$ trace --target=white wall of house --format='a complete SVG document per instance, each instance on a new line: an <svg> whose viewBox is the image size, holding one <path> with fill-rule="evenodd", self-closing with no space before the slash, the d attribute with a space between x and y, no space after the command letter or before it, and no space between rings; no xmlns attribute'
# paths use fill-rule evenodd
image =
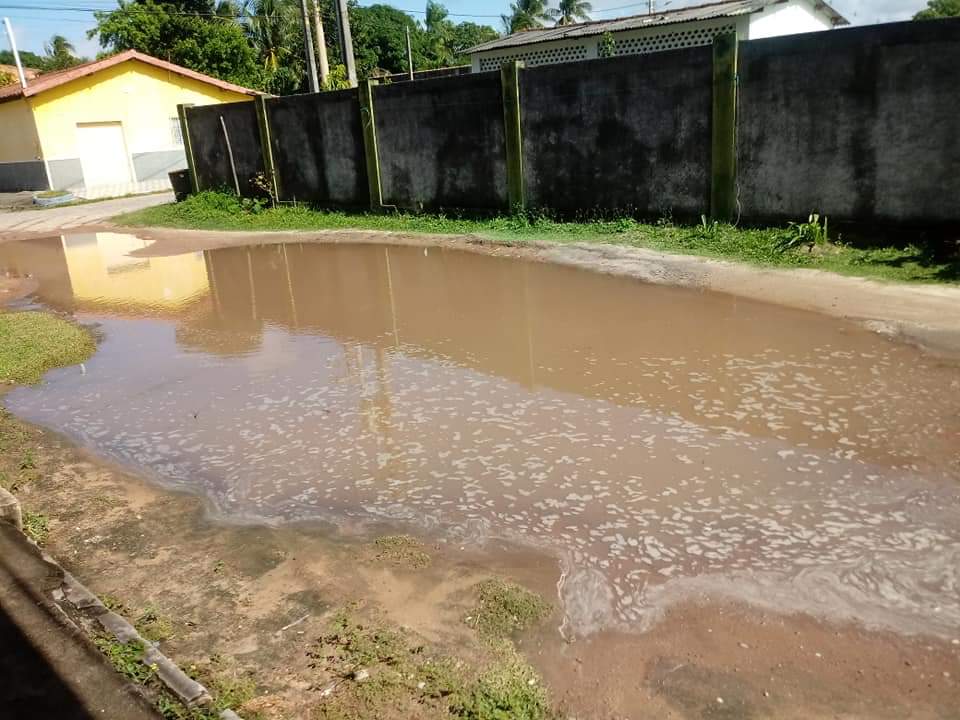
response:
<svg viewBox="0 0 960 720"><path fill-rule="evenodd" d="M786 4L770 6L761 12L752 14L749 19L748 35L746 39L755 39L832 29L832 24L829 17L821 11L816 10L810 0L790 0Z"/></svg>

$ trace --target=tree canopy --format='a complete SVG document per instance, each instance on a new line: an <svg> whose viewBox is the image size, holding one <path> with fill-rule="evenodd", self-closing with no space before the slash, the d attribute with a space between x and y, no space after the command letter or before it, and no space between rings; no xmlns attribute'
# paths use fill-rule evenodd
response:
<svg viewBox="0 0 960 720"><path fill-rule="evenodd" d="M914 20L923 20L944 18L951 17L960 17L960 0L928 0L927 7L919 12L914 16Z"/></svg>
<svg viewBox="0 0 960 720"><path fill-rule="evenodd" d="M548 12L550 16L555 20L558 26L566 25L591 20L589 14L593 9L591 3L584 0L559 0L558 8L551 8Z"/></svg>
<svg viewBox="0 0 960 720"><path fill-rule="evenodd" d="M75 49L63 35L54 35L44 46L44 56L28 51L19 51L21 61L24 67L45 72L60 70L71 67L86 61L86 59L74 55ZM14 66L15 62L12 51L3 49L0 53L0 64Z"/></svg>
<svg viewBox="0 0 960 720"><path fill-rule="evenodd" d="M305 90L304 38L299 0L119 0L116 10L96 12L97 27L89 35L98 37L101 47L108 53L134 49L222 79L277 94L287 94ZM357 69L361 77L382 73L398 73L407 71L406 32L410 32L414 66L416 70L450 66L467 62L463 50L499 36L493 28L469 22L455 23L439 0L428 0L422 24L404 12L384 3L361 7L356 0L348 3ZM317 0L325 30L330 67L335 70L342 63L337 38L337 22L333 0ZM329 86L337 87L341 82L335 79Z"/></svg>
<svg viewBox="0 0 960 720"><path fill-rule="evenodd" d="M506 33L513 33L536 28L541 26L552 19L552 15L546 0L517 0L510 5L510 14L500 16Z"/></svg>
<svg viewBox="0 0 960 720"><path fill-rule="evenodd" d="M216 4L211 0L119 0L117 10L96 12L97 25L89 36L98 36L101 47L110 52L134 49L206 74L242 85L257 87L262 85L263 75L258 66L256 53L243 28L234 17L235 10L232 4Z"/></svg>

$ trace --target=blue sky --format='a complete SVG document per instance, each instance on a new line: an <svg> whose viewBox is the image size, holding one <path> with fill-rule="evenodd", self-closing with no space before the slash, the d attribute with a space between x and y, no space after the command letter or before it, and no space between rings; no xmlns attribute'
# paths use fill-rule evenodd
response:
<svg viewBox="0 0 960 720"><path fill-rule="evenodd" d="M87 40L86 32L94 26L92 12L70 12L61 8L98 8L109 9L116 6L115 0L0 0L0 16L10 16L20 49L41 53L46 40L53 34L62 34L72 42L81 55L94 56L99 49L96 40ZM926 4L926 0L831 0L831 4L855 24L865 24L906 19ZM456 20L470 20L493 25L499 29L499 15L505 12L510 0L447 0L446 5ZM647 3L634 0L594 0L594 20L644 12ZM705 0L658 0L657 5L661 9L701 3ZM407 0L397 0L389 3L402 9L419 9L424 3ZM0 39L0 48L7 48L6 37ZM414 17L422 17L422 13L413 13ZM373 4L365 0L362 4Z"/></svg>

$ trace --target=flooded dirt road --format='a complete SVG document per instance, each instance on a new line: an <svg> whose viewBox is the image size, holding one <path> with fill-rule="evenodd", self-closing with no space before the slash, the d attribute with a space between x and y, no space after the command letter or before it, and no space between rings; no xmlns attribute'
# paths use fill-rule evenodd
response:
<svg viewBox="0 0 960 720"><path fill-rule="evenodd" d="M147 244L135 238L101 233L1 245L0 268L38 281L37 300L100 325L105 339L86 368L54 372L43 386L11 392L5 404L18 415L56 430L164 485L201 494L222 521L271 524L311 520L398 523L415 531L480 544L494 537L534 547L556 558L558 593L568 639L611 628L646 629L672 604L696 597L727 598L782 612L800 611L903 633L955 638L960 619L960 370L954 361L931 358L845 322L717 294L654 286L573 269L446 249L304 244L228 248L168 257L136 257Z"/></svg>

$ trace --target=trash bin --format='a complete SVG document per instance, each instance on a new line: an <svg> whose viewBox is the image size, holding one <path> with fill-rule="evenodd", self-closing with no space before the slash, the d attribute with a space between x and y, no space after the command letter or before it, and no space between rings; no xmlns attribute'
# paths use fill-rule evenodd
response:
<svg viewBox="0 0 960 720"><path fill-rule="evenodd" d="M192 191L192 185L189 170L185 169L183 170L173 171L169 173L170 180L175 196L176 201L180 202L186 199Z"/></svg>

